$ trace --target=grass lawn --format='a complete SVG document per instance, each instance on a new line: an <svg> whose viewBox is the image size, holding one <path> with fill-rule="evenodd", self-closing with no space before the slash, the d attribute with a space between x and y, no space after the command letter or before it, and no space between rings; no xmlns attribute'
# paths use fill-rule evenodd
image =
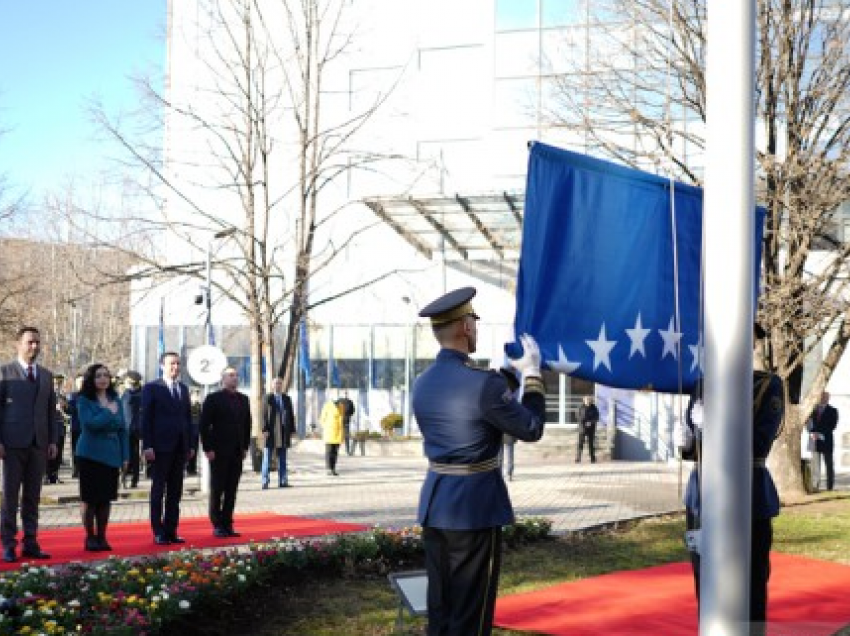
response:
<svg viewBox="0 0 850 636"><path fill-rule="evenodd" d="M325 579L276 582L249 600L250 609L234 613L233 621L218 622L218 632L207 625L196 625L200 633L233 636L367 636L393 635L397 610L397 601L384 576L370 579ZM687 556L682 544L683 514L627 524L616 530L561 537L505 553L500 586L500 596L613 571L638 568L685 560ZM850 564L850 495L832 498L813 497L810 503L785 508L775 523L774 550L826 560ZM405 616L406 635L423 635L425 619ZM516 636L530 633L495 629L498 636ZM178 631L182 634L192 633L184 624ZM839 633L850 636L850 628Z"/></svg>

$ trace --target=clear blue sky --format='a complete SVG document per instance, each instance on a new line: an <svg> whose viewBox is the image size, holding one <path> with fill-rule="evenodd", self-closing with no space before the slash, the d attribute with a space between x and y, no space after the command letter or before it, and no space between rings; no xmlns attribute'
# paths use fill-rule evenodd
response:
<svg viewBox="0 0 850 636"><path fill-rule="evenodd" d="M104 167L106 148L96 141L97 130L90 120L87 105L93 96L99 97L110 112L134 107L136 92L129 77L155 70L158 76L163 72L166 58L165 30L167 0L9 0L0 3L0 130L8 131L0 136L0 171L15 190L30 190L36 199L41 191L61 186L66 175L84 175Z"/></svg>

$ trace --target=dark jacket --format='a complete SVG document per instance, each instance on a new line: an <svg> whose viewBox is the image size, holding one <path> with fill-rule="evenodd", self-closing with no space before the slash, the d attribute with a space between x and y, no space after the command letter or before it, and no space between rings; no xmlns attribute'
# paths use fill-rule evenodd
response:
<svg viewBox="0 0 850 636"><path fill-rule="evenodd" d="M143 385L141 414L143 449L152 449L156 452L174 452L178 450L187 453L195 447L194 443L197 433L192 423L189 391L185 384L180 383L180 400L173 397L167 385L161 378Z"/></svg>
<svg viewBox="0 0 850 636"><path fill-rule="evenodd" d="M338 404L341 408L344 429L349 429L351 417L355 414L355 406L351 399L345 397L338 399Z"/></svg>
<svg viewBox="0 0 850 636"><path fill-rule="evenodd" d="M116 413L112 413L109 409L102 406L96 401L90 400L83 396L78 396L77 405L81 426L81 434L76 449L76 456L99 462L108 466L119 468L129 459L128 435L121 402Z"/></svg>
<svg viewBox="0 0 850 636"><path fill-rule="evenodd" d="M424 439L424 453L431 462L439 465L428 470L420 495L418 521L423 526L452 530L476 530L507 525L515 520L506 485L496 463L495 468L471 474L446 474L445 465L461 466L497 462L504 432L524 441L538 441L542 435L545 423L545 399L540 381L527 385L521 404L516 400L504 377L496 370L483 370L472 367L468 355L452 349L442 349L433 364L418 377L413 388L412 407Z"/></svg>
<svg viewBox="0 0 850 636"><path fill-rule="evenodd" d="M585 405L583 403L579 409L578 417L583 429L593 429L599 421L599 411L595 404Z"/></svg>
<svg viewBox="0 0 850 636"><path fill-rule="evenodd" d="M21 366L16 360L0 367L0 443L7 448L27 448L34 444L39 449L47 449L48 444L57 444L58 440L61 416L56 407L56 395L51 372L37 364L35 382L28 381Z"/></svg>
<svg viewBox="0 0 850 636"><path fill-rule="evenodd" d="M274 449L274 425L280 414L275 393L271 393L266 396L264 407L263 426L263 433L269 433L265 440L265 448ZM289 396L284 393L281 397L283 408L283 422L282 427L283 443L283 447L287 448L291 446L292 435L296 433L296 427L292 402Z"/></svg>
<svg viewBox="0 0 850 636"><path fill-rule="evenodd" d="M832 453L834 448L834 437L833 433L837 426L838 422L838 410L830 405L826 405L821 415L819 417L817 407L811 415L812 423L812 427L811 432L823 435L823 439L818 439L816 443L816 451L820 453Z"/></svg>
<svg viewBox="0 0 850 636"><path fill-rule="evenodd" d="M141 433L140 420L141 405L142 401L141 389L132 390L128 389L121 396L121 404L128 433L137 435Z"/></svg>
<svg viewBox="0 0 850 636"><path fill-rule="evenodd" d="M201 412L200 421L200 435L203 452L213 451L217 454L235 453L244 454L248 450L250 442L251 426L251 414L249 397L237 391L220 390L210 394L204 401Z"/></svg>

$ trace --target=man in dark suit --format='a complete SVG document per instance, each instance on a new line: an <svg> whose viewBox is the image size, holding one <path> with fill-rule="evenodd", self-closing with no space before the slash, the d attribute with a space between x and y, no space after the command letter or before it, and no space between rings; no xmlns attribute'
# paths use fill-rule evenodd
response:
<svg viewBox="0 0 850 636"><path fill-rule="evenodd" d="M251 432L251 415L249 398L237 390L239 381L235 368L227 367L222 373L222 389L209 395L203 403L200 419L200 433L203 450L210 463L211 478L209 504L209 516L214 529L213 534L217 537L235 537L241 535L233 528L233 512L243 464L249 447Z"/></svg>
<svg viewBox="0 0 850 636"><path fill-rule="evenodd" d="M540 372L540 351L531 336L522 335L523 357L510 363L521 373L524 390L521 404L515 397L504 376L497 371L474 368L468 355L476 351L478 317L470 304L475 288L461 288L441 297L421 310L419 316L430 318L433 333L441 347L435 362L417 378L412 395L412 407L424 439L424 450L430 465L420 496L418 518L422 528L428 584L428 636L488 636L491 632L501 561L501 527L513 523L514 516L507 487L500 473L499 455L504 433L528 442L540 440L545 427L545 394Z"/></svg>
<svg viewBox="0 0 850 636"><path fill-rule="evenodd" d="M17 561L17 514L20 501L22 523L24 532L22 555L27 558L49 559L50 555L42 551L37 541L39 503L42 484L48 460L56 457L60 414L56 407L57 402L52 373L35 362L40 350L40 333L35 327L22 327L17 334L17 360L0 367L0 457L3 461L3 499L0 511L0 537L3 547L3 560L11 563Z"/></svg>
<svg viewBox="0 0 850 636"><path fill-rule="evenodd" d="M145 384L142 390L142 404L141 408L142 436L145 460L153 463L152 481L150 495L150 519L155 542L160 545L186 543L176 533L179 520L179 508L182 492L184 470L186 462L193 454L194 440L197 434L192 425L189 388L179 380L181 365L179 355L173 352L166 352L161 356L160 363L163 378Z"/></svg>
<svg viewBox="0 0 850 636"><path fill-rule="evenodd" d="M141 386L142 375L136 371L129 370L124 379L124 385L125 389L121 396L122 410L128 432L129 446L129 466L122 476L122 481L126 489L128 480L130 488L137 488L140 475L140 461L139 448L140 440Z"/></svg>
<svg viewBox="0 0 850 636"><path fill-rule="evenodd" d="M274 378L272 392L266 396L264 412L264 424L263 428L264 446L262 468L262 488L267 489L269 485L272 456L276 456L278 463L278 487L289 487L287 472L287 450L291 445L291 439L296 430L293 406L290 397L283 392L283 378Z"/></svg>
<svg viewBox="0 0 850 636"><path fill-rule="evenodd" d="M576 463L580 463L583 448L586 439L588 445L591 463L596 463L595 452L595 437L596 429L599 418L599 413L598 409L594 403L592 395L583 397L583 403L579 410L578 416L579 424L579 436L576 457Z"/></svg>
<svg viewBox="0 0 850 636"><path fill-rule="evenodd" d="M815 451L823 456L826 472L827 490L834 490L834 432L838 423L838 410L829 404L830 396L829 392L823 392L819 403L812 414L811 419L812 423L810 434L815 439Z"/></svg>

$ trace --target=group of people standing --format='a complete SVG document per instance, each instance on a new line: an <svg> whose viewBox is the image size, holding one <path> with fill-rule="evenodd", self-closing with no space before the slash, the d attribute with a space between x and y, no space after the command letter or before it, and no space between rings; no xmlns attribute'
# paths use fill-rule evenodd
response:
<svg viewBox="0 0 850 636"><path fill-rule="evenodd" d="M138 485L143 458L150 470L150 524L155 544L161 545L186 543L177 533L184 476L188 462L194 458L199 441L210 467L209 517L216 537L240 536L232 524L236 495L251 436L251 409L248 397L238 391L239 377L232 366L222 370L221 389L208 395L194 418L189 388L180 380L181 360L176 352L165 352L160 359L161 377L142 386L141 375L131 371L124 376L124 391L119 395L109 368L100 362L90 365L76 383L76 390L59 409L60 390L51 372L37 362L42 340L38 328L25 326L16 333L17 359L0 367L0 458L3 462L3 498L0 513L0 537L4 562L18 561L18 510L23 528L21 556L30 559L50 559L38 542L39 501L49 462L55 462L66 415L71 418L74 473L78 478L85 551L111 551L107 535L112 503L117 499L121 473L133 488ZM282 391L282 381L278 379L267 399L264 417L264 485L268 486L271 455L276 454L280 486L287 486L286 450L296 429L291 401Z"/></svg>

